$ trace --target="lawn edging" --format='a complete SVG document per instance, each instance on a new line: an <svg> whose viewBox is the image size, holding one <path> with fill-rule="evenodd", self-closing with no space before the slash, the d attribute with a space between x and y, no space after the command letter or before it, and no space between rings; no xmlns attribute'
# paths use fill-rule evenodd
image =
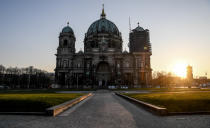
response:
<svg viewBox="0 0 210 128"><path fill-rule="evenodd" d="M202 111L186 112L169 112L167 109L167 108L158 107L158 106L145 102L141 101L131 97L124 95L120 93L115 92L115 94L133 103L137 105L139 105L145 108L147 108L145 109L155 114L162 116L169 116L184 115L210 115L210 111Z"/></svg>
<svg viewBox="0 0 210 128"><path fill-rule="evenodd" d="M75 105L76 104L77 104L83 100L87 98L89 98L87 97L94 95L91 93L86 94L88 95L81 96L75 99L67 101L61 104L51 107L46 109L46 112L48 116L55 116L59 114L69 108Z"/></svg>
<svg viewBox="0 0 210 128"><path fill-rule="evenodd" d="M141 106L154 113L158 115L165 116L163 115L168 115L169 114L166 108L159 107L145 102L138 100L134 98L132 98L128 96L118 93L115 92L116 95L121 97L133 103Z"/></svg>

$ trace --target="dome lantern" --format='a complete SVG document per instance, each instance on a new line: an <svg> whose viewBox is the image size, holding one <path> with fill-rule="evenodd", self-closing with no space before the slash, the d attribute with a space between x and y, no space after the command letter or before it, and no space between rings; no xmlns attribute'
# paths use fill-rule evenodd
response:
<svg viewBox="0 0 210 128"><path fill-rule="evenodd" d="M106 18L106 15L104 11L104 4L101 6L103 6L101 16L101 18Z"/></svg>

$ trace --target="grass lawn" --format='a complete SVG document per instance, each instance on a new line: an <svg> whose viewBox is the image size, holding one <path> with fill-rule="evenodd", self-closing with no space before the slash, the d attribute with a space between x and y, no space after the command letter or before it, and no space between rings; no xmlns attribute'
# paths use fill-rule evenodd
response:
<svg viewBox="0 0 210 128"><path fill-rule="evenodd" d="M7 93L3 93L1 94L0 95L0 111L3 112L44 112L46 108L63 103L64 102L78 97L83 95L85 95L81 93L65 94L47 93L41 93L31 94L27 93L15 94Z"/></svg>
<svg viewBox="0 0 210 128"><path fill-rule="evenodd" d="M210 89L206 88L208 89L194 88L153 88L151 89L150 90L150 91L155 92L177 92L190 91L210 91Z"/></svg>
<svg viewBox="0 0 210 128"><path fill-rule="evenodd" d="M167 108L169 112L191 112L206 111L210 111L210 92L203 91L203 92L198 91L196 92L186 92L172 93L174 92L168 93L157 93L139 94L123 94L129 96L136 99L150 103L155 105L158 106Z"/></svg>
<svg viewBox="0 0 210 128"><path fill-rule="evenodd" d="M210 91L210 89L208 88L204 89L198 88L131 88L129 89L111 89L109 90L118 91L143 91L158 92L173 92L188 91Z"/></svg>
<svg viewBox="0 0 210 128"><path fill-rule="evenodd" d="M16 93L20 94L21 93L25 94L26 93L30 94L33 93L33 94L36 93L54 93L60 91L94 91L97 89L2 89L4 90L0 90L0 94L3 93L8 93L6 94L11 93Z"/></svg>

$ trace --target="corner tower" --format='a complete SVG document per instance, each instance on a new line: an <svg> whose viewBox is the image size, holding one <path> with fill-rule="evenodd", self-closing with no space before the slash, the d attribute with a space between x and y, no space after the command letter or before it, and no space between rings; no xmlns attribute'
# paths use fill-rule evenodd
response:
<svg viewBox="0 0 210 128"><path fill-rule="evenodd" d="M76 39L74 35L74 33L72 29L69 25L69 22L68 22L66 27L63 28L59 36L59 46L57 50L58 52L58 54L71 54L75 53L75 43Z"/></svg>
<svg viewBox="0 0 210 128"><path fill-rule="evenodd" d="M143 29L143 28L139 26L139 22L138 25L138 26L130 32L129 37L129 47L130 53L134 55L135 67L138 70L135 70L136 78L135 77L136 81L137 84L142 86L145 87L149 84L152 78L151 77L151 73L152 71L150 63L150 56L152 55L151 48L150 40L149 35L149 30L147 29Z"/></svg>
<svg viewBox="0 0 210 128"><path fill-rule="evenodd" d="M73 56L75 53L75 43L76 39L74 33L72 29L69 25L69 22L68 22L66 27L63 28L59 36L59 45L57 49L56 60L55 79L56 83L60 85L66 85L67 79L66 79L68 74L68 70L72 67Z"/></svg>
<svg viewBox="0 0 210 128"><path fill-rule="evenodd" d="M151 47L149 35L149 30L147 29L144 30L143 28L139 26L139 22L138 25L138 26L130 32L129 37L129 49L131 53L136 52L151 52Z"/></svg>

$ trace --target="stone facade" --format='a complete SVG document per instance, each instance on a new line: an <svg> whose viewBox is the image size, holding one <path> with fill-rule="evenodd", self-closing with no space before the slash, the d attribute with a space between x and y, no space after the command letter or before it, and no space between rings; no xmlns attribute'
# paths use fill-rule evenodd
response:
<svg viewBox="0 0 210 128"><path fill-rule="evenodd" d="M112 22L106 19L106 15L103 8L100 19L91 24L85 36L84 41L84 51L75 52L75 43L76 39L72 28L68 25L64 27L59 37L59 45L57 49L56 59L55 78L56 83L62 87L75 88L106 88L110 85L116 85L118 86L125 85L129 87L146 87L149 83L151 79L151 74L152 70L150 65L151 47L149 39L149 30L145 30L139 26L130 32L130 37L129 46L130 52L122 51L122 45L123 43L121 35L116 25Z"/></svg>

